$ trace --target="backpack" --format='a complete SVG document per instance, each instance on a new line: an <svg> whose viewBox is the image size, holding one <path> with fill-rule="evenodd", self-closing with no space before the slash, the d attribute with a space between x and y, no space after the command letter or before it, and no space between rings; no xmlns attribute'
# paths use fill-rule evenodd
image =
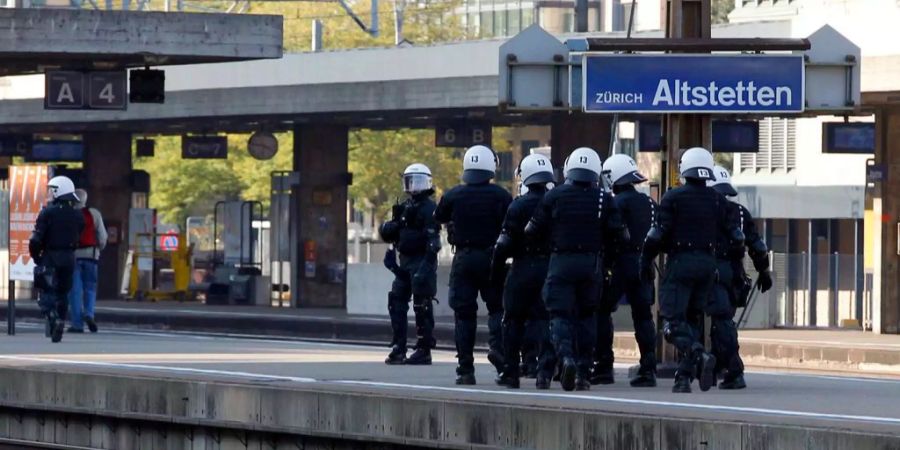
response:
<svg viewBox="0 0 900 450"><path fill-rule="evenodd" d="M82 208L82 214L84 218L85 225L79 239L78 248L90 248L97 247L98 243L94 219L89 208Z"/></svg>

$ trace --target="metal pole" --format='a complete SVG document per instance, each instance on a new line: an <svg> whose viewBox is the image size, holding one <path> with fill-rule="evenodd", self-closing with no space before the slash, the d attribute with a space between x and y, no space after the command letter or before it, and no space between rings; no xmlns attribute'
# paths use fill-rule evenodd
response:
<svg viewBox="0 0 900 450"><path fill-rule="evenodd" d="M322 45L323 23L320 19L316 19L312 21L312 30L311 47L311 51L318 52L322 50Z"/></svg>
<svg viewBox="0 0 900 450"><path fill-rule="evenodd" d="M584 33L588 31L588 0L575 0L575 32Z"/></svg>
<svg viewBox="0 0 900 450"><path fill-rule="evenodd" d="M15 326L16 306L16 302L15 281L10 279L8 282L8 297L7 320L7 331L8 335L15 335Z"/></svg>

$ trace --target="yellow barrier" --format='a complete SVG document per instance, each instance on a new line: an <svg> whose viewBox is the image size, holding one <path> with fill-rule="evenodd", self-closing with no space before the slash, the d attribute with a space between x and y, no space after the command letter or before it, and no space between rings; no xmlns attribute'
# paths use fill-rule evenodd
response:
<svg viewBox="0 0 900 450"><path fill-rule="evenodd" d="M129 298L139 301L146 299L153 301L164 299L183 301L193 299L189 287L191 273L192 249L187 242L187 236L181 232L178 236L178 245L174 251L162 251L140 252L136 248L132 255L132 261L129 286ZM168 258L174 274L173 290L160 290L151 285L150 289L145 291L139 288L139 262L143 258L149 258L154 262L158 259ZM155 233L138 234L138 237L149 237L154 244L160 235Z"/></svg>

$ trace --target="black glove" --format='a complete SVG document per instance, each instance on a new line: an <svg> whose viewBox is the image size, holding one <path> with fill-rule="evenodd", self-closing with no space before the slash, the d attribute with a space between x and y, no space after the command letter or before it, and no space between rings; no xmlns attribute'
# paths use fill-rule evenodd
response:
<svg viewBox="0 0 900 450"><path fill-rule="evenodd" d="M764 293L771 289L773 285L773 281L770 270L764 270L766 271L760 272L757 280L757 284L759 289L761 293Z"/></svg>
<svg viewBox="0 0 900 450"><path fill-rule="evenodd" d="M392 220L397 221L401 220L403 214L405 209L403 205L404 204L397 203L392 206Z"/></svg>
<svg viewBox="0 0 900 450"><path fill-rule="evenodd" d="M385 253L383 263L385 268L392 272L396 274L399 269L396 259L396 250L390 247Z"/></svg>

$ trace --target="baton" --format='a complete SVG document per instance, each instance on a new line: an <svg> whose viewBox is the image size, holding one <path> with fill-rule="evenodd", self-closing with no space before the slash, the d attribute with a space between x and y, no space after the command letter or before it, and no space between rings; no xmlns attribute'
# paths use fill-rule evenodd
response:
<svg viewBox="0 0 900 450"><path fill-rule="evenodd" d="M757 296L758 289L759 283L759 278L757 278L751 290L750 296L748 298L747 305L743 309L742 313L739 317L736 327L740 329L747 313L752 310L753 302Z"/></svg>

